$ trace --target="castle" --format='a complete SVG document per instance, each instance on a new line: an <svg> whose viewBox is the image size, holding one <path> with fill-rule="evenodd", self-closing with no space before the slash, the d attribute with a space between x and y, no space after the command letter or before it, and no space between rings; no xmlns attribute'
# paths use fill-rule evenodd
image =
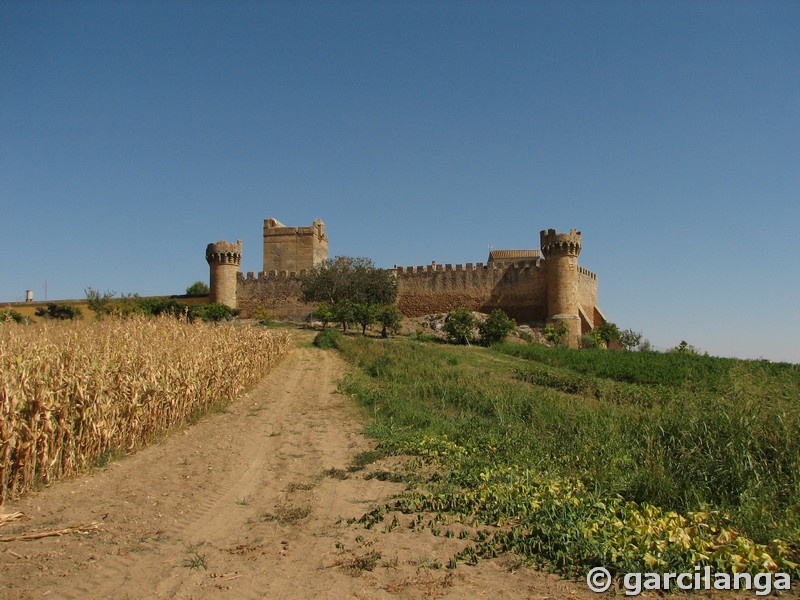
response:
<svg viewBox="0 0 800 600"><path fill-rule="evenodd" d="M574 229L565 234L549 228L540 232L540 250L495 250L490 252L487 263L443 264L394 268L398 288L397 307L407 317L446 312L459 306L483 312L499 308L518 321L529 323L562 320L568 325L567 345L578 346L580 336L606 321L597 304L597 275L577 264L582 247L581 233ZM206 259L210 267L211 302L219 302L240 308L244 317L255 316L259 309L267 309L278 318L303 319L314 309L300 300L302 279L308 270L328 258L328 240L324 223L317 218L310 227L288 227L273 218L264 220L263 239L263 270L257 274L250 272L245 275L239 271L242 250L241 241L233 243L221 241L207 245Z"/></svg>

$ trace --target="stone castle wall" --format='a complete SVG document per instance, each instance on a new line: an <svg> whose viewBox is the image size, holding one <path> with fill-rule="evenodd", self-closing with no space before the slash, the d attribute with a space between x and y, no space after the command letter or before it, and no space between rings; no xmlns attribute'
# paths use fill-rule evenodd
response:
<svg viewBox="0 0 800 600"><path fill-rule="evenodd" d="M448 264L413 267L396 267L393 271L398 287L397 307L408 317L447 312L455 308L464 307L486 313L499 308L520 323L544 322L562 318L569 326L568 345L578 346L580 336L606 320L597 306L597 275L577 264L581 249L581 233L574 229L565 234L549 228L540 232L541 250L492 251L489 263ZM302 282L307 271L328 257L328 241L323 221L315 220L311 227L287 227L273 218L264 220L264 272L244 274L238 272L241 256L241 242L233 244L221 240L208 246L206 254L211 270L211 299L239 308L244 318L258 317L262 309L281 319L301 320L310 316L317 305L302 302Z"/></svg>
<svg viewBox="0 0 800 600"><path fill-rule="evenodd" d="M305 303L300 300L302 295L301 284L306 271L302 270L298 272L276 271L254 273L248 272L246 278L242 273L238 273L236 284L236 293L241 316L245 318L258 318L260 310L265 309L274 317L282 319L299 320L304 319L315 310L316 305Z"/></svg>
<svg viewBox="0 0 800 600"><path fill-rule="evenodd" d="M486 265L479 263L434 265L413 267L399 267L395 269L398 285L397 307L407 316L413 317L434 313L447 312L453 308L464 307L485 313L498 308L519 322L544 321L547 317L547 293L545 261L536 260L506 264L490 263ZM579 303L586 306L588 314L593 314L597 295L597 278L594 273L579 267Z"/></svg>

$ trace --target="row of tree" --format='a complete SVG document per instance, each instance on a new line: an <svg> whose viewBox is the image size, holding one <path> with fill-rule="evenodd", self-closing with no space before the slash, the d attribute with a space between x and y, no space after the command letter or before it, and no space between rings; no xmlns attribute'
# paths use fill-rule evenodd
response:
<svg viewBox="0 0 800 600"><path fill-rule="evenodd" d="M353 324L361 325L362 334L370 325L379 324L382 328L382 336L387 337L390 332L397 332L402 316L394 304L397 294L397 285L395 277L389 270L376 268L371 260L367 258L336 257L321 263L310 270L302 284L303 301L319 303L314 315L326 328L329 323L338 323L345 332Z"/></svg>

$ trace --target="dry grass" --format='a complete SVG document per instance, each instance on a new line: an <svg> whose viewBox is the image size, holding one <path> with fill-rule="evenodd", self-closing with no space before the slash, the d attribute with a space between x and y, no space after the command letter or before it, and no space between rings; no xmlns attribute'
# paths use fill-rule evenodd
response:
<svg viewBox="0 0 800 600"><path fill-rule="evenodd" d="M74 474L107 456L131 451L235 398L261 378L288 349L289 333L203 324L189 324L170 318L136 318L95 322L49 322L27 326L0 324L0 508L7 497L19 494L35 484Z"/></svg>

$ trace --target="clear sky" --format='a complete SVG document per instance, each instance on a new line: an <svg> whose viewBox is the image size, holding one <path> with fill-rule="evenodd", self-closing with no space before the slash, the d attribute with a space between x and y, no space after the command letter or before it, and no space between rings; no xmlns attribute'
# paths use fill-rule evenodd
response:
<svg viewBox="0 0 800 600"><path fill-rule="evenodd" d="M0 0L0 235L4 255L0 277L0 302L22 300L27 288L48 299L83 298L85 287L146 295L181 293L196 280L209 280L204 246L219 239L243 241L242 271L261 271L262 219L273 216L288 225L309 225L316 217L326 221L332 255L369 256L380 266L486 261L488 249L538 248L541 228L583 231L581 265L599 274L599 305L611 322L642 331L656 347L667 348L685 340L712 354L800 362L800 269L797 261L800 183L800 1L783 1L325 2L92 1L56 2Z"/></svg>

